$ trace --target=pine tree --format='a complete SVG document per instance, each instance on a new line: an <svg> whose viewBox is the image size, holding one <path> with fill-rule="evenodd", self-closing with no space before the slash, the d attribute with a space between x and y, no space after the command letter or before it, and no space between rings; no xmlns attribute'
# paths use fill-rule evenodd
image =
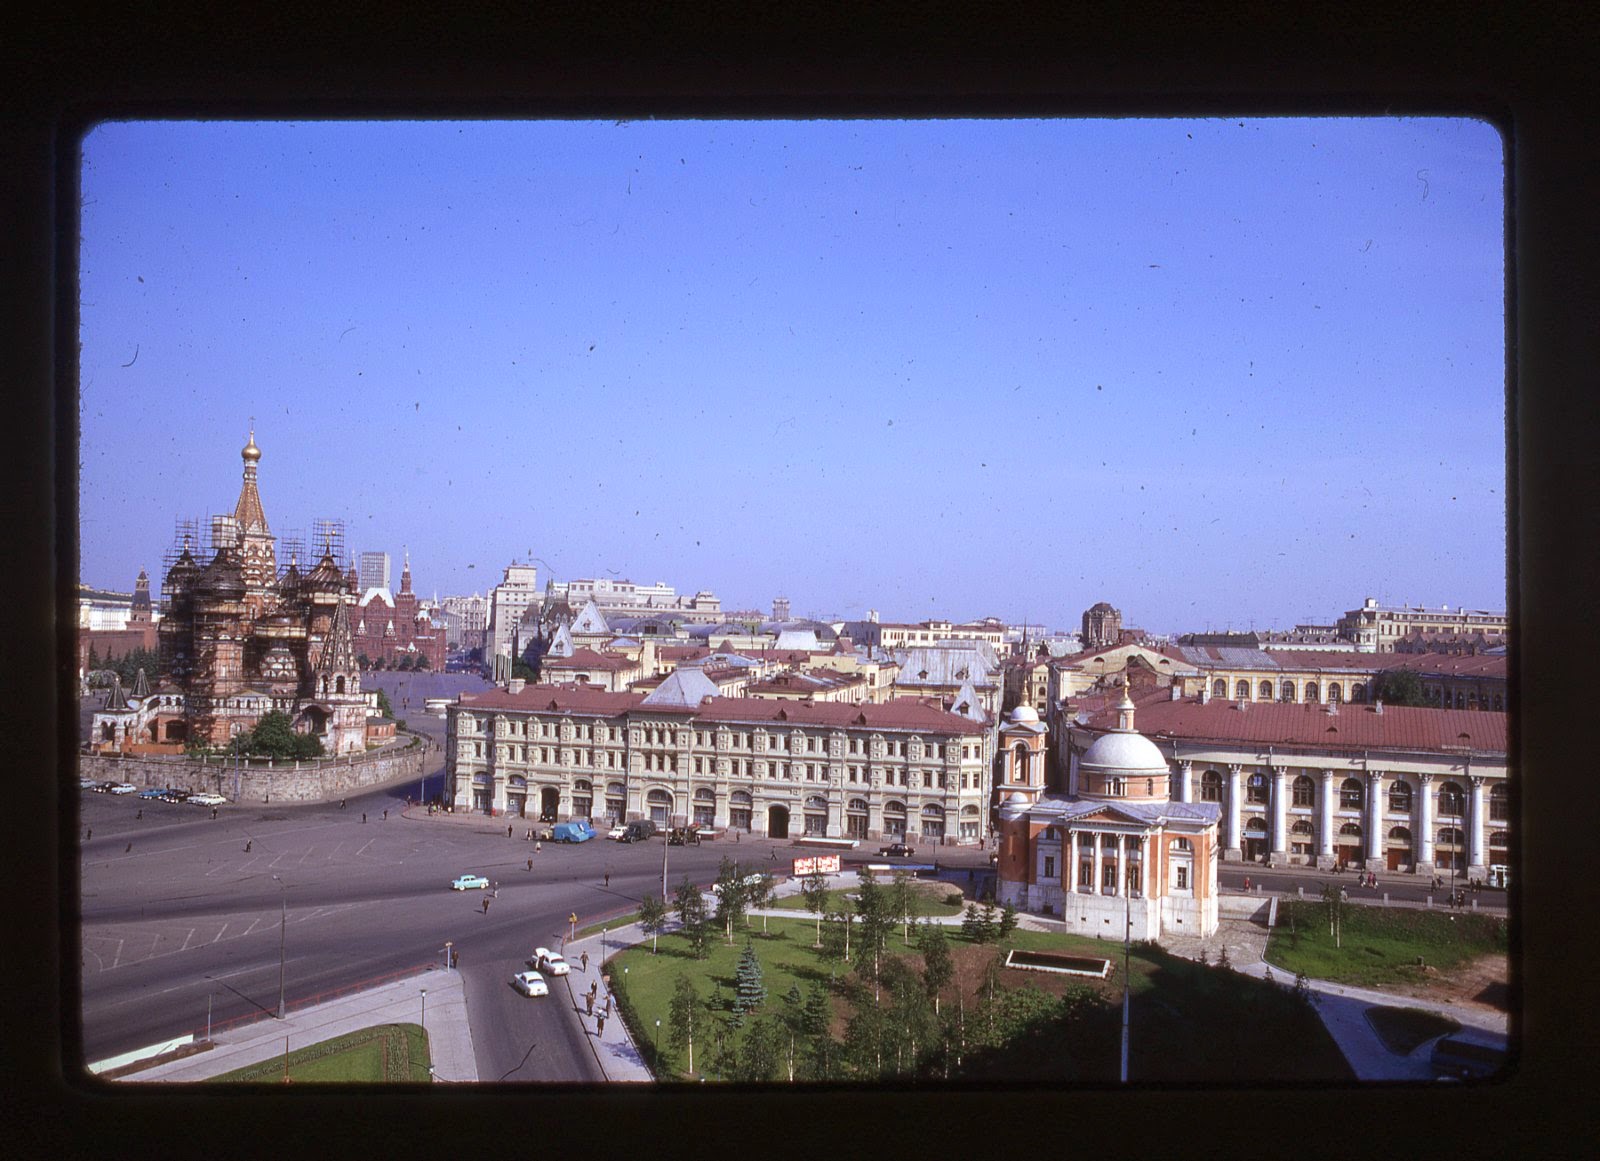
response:
<svg viewBox="0 0 1600 1161"><path fill-rule="evenodd" d="M998 929L999 939L1006 940L1018 926L1018 915L1016 907L1008 901L1003 907Z"/></svg>
<svg viewBox="0 0 1600 1161"><path fill-rule="evenodd" d="M767 999L760 962L751 942L747 939L736 970L736 994L733 1006L735 1023L741 1022L746 1013L760 1006Z"/></svg>
<svg viewBox="0 0 1600 1161"><path fill-rule="evenodd" d="M963 937L972 942L979 942L980 923L975 903L969 903L961 924L961 932Z"/></svg>
<svg viewBox="0 0 1600 1161"><path fill-rule="evenodd" d="M1225 970L1232 970L1231 958L1230 957L1225 943L1221 948L1217 962L1217 966Z"/></svg>
<svg viewBox="0 0 1600 1161"><path fill-rule="evenodd" d="M995 910L992 902L985 902L983 909L978 920L978 941L985 944L997 941L999 937L999 928L995 915Z"/></svg>

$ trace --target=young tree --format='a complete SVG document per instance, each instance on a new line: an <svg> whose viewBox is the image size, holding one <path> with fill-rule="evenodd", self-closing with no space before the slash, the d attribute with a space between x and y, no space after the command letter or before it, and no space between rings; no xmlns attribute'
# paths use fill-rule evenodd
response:
<svg viewBox="0 0 1600 1161"><path fill-rule="evenodd" d="M912 873L903 869L894 871L891 891L894 911L902 923L902 937L903 945L910 945L910 923L914 894L912 888Z"/></svg>
<svg viewBox="0 0 1600 1161"><path fill-rule="evenodd" d="M708 920L702 895L698 887L685 876L675 895L675 903L683 932L696 959L704 958L708 950L710 938Z"/></svg>
<svg viewBox="0 0 1600 1161"><path fill-rule="evenodd" d="M314 759L324 755L324 747L322 741L317 735L308 733L294 733L293 757L297 759Z"/></svg>
<svg viewBox="0 0 1600 1161"><path fill-rule="evenodd" d="M652 938L652 954L657 952L657 937L666 924L667 910L664 900L652 894L647 894L641 899L639 918L641 930Z"/></svg>
<svg viewBox="0 0 1600 1161"><path fill-rule="evenodd" d="M742 875L737 865L731 858L724 856L720 862L715 888L717 899L716 921L725 927L726 935L729 945L733 944L733 925L746 913L746 892Z"/></svg>
<svg viewBox="0 0 1600 1161"><path fill-rule="evenodd" d="M995 910L992 902L985 902L983 909L978 918L978 941L985 944L998 941L999 936L999 927L995 917Z"/></svg>
<svg viewBox="0 0 1600 1161"><path fill-rule="evenodd" d="M763 870L753 881L745 884L746 900L749 909L765 911L773 900L776 884L771 872ZM767 914L762 914L763 934L767 932Z"/></svg>
<svg viewBox="0 0 1600 1161"><path fill-rule="evenodd" d="M874 980L878 978L882 955L893 922L892 905L884 890L876 881L870 869L860 872L860 883L855 902L856 912L861 922L861 945L871 957L871 973Z"/></svg>
<svg viewBox="0 0 1600 1161"><path fill-rule="evenodd" d="M678 978L669 1006L669 1043L677 1052L687 1049L688 1059L687 1071L691 1076L694 1072L694 1038L697 1022L700 1016L701 999L691 979L686 975Z"/></svg>
<svg viewBox="0 0 1600 1161"><path fill-rule="evenodd" d="M296 740L288 716L280 711L270 711L259 720L249 736L247 752L266 755L276 758L293 757L296 749Z"/></svg>
<svg viewBox="0 0 1600 1161"><path fill-rule="evenodd" d="M746 1013L760 1006L767 998L760 961L748 938L736 969L734 1009L735 1024L741 1021Z"/></svg>
<svg viewBox="0 0 1600 1161"><path fill-rule="evenodd" d="M973 943L981 942L980 937L980 922L975 903L969 903L964 914L961 926L961 933L964 938Z"/></svg>
<svg viewBox="0 0 1600 1161"><path fill-rule="evenodd" d="M413 668L415 671L420 672L431 669L429 660L425 654L420 652L416 654Z"/></svg>
<svg viewBox="0 0 1600 1161"><path fill-rule="evenodd" d="M816 947L822 947L822 917L827 905L829 894L826 878L822 873L813 871L802 879L801 888L802 896L808 910L816 914L817 922Z"/></svg>
<svg viewBox="0 0 1600 1161"><path fill-rule="evenodd" d="M797 982L792 982L789 990L781 997L782 1007L778 1019L785 1040L784 1059L788 1082L793 1083L796 1077L797 1045L803 1044L805 1035L805 1004Z"/></svg>
<svg viewBox="0 0 1600 1161"><path fill-rule="evenodd" d="M825 916L825 925L819 921L821 937L819 944L823 958L836 963L846 963L849 959L849 939L850 917L848 912L830 911Z"/></svg>
<svg viewBox="0 0 1600 1161"><path fill-rule="evenodd" d="M738 1046L737 1058L729 1074L730 1079L745 1083L765 1083L773 1080L783 1058L784 1030L768 1019L757 1019L747 1028Z"/></svg>
<svg viewBox="0 0 1600 1161"><path fill-rule="evenodd" d="M370 669L371 665L369 657L364 652L358 653L357 661L358 667L364 672Z"/></svg>
<svg viewBox="0 0 1600 1161"><path fill-rule="evenodd" d="M1018 913L1016 907L1009 902L1004 905L998 927L998 936L1001 941L1006 940L1018 926Z"/></svg>
<svg viewBox="0 0 1600 1161"><path fill-rule="evenodd" d="M396 718L396 714L386 693L382 688L377 688L376 693L377 708L382 715L392 720Z"/></svg>
<svg viewBox="0 0 1600 1161"><path fill-rule="evenodd" d="M952 980L954 972L953 956L943 926L936 923L928 922L918 926L918 947L924 958L923 979L926 992L934 1001L936 1016L939 1012L940 993Z"/></svg>

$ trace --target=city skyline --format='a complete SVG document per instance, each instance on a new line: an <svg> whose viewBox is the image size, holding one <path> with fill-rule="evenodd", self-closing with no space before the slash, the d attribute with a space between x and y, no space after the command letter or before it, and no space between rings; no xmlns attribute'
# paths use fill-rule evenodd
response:
<svg viewBox="0 0 1600 1161"><path fill-rule="evenodd" d="M542 578L608 577L714 591L729 610L791 598L795 612L906 620L995 616L1070 629L1100 599L1154 633L1326 623L1371 595L1386 603L1506 608L1503 146L1492 126L1459 118L1299 120L379 123L105 123L85 137L81 266L81 580L121 589L144 567L156 585L175 519L229 510L253 417L266 515L275 533L343 517L348 551L409 549L421 593L487 593L510 561L539 557Z"/></svg>

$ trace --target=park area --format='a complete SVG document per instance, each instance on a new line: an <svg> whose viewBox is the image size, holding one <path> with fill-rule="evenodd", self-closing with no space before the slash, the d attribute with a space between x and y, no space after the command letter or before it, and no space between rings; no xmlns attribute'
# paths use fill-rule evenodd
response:
<svg viewBox="0 0 1600 1161"><path fill-rule="evenodd" d="M429 1056L426 1035L420 1026L412 1024L390 1024L371 1027L288 1052L286 1056L277 1057L218 1076L208 1083L429 1083Z"/></svg>
<svg viewBox="0 0 1600 1161"><path fill-rule="evenodd" d="M1508 927L1503 917L1472 913L1349 905L1310 900L1285 903L1264 954L1268 963L1292 977L1302 971L1307 977L1363 987L1382 987L1403 994L1483 1004L1504 1010L1507 1006Z"/></svg>
<svg viewBox="0 0 1600 1161"><path fill-rule="evenodd" d="M731 943L719 925L697 959L693 940L677 930L612 957L606 968L635 1040L658 1080L760 1083L936 1080L1020 1083L1116 1083L1120 1070L1123 945L1023 929L940 927L899 918L879 925L877 946L858 918L846 928L842 913L830 912L819 925L816 916L737 922ZM1292 974L1276 983L1171 956L1155 946L1131 948L1132 1001L1130 1079L1136 1083L1194 1084L1349 1080L1353 1076ZM1105 981L1005 968L1010 948L1109 958L1116 966ZM955 915L958 908L930 895L930 904Z"/></svg>

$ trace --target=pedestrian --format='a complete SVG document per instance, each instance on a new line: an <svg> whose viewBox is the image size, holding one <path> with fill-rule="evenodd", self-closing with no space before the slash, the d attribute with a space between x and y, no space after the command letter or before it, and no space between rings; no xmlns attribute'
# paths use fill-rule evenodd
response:
<svg viewBox="0 0 1600 1161"><path fill-rule="evenodd" d="M387 808L383 812L383 820L387 821L387 817L389 812Z"/></svg>
<svg viewBox="0 0 1600 1161"><path fill-rule="evenodd" d="M1348 898L1347 889L1341 885L1340 894L1341 902L1347 901Z"/></svg>
<svg viewBox="0 0 1600 1161"><path fill-rule="evenodd" d="M535 853L537 854L541 852L542 848L542 843L536 840L535 845Z"/></svg>
<svg viewBox="0 0 1600 1161"><path fill-rule="evenodd" d="M85 841L92 840L92 827L88 827L85 838L87 840Z"/></svg>
<svg viewBox="0 0 1600 1161"><path fill-rule="evenodd" d="M497 881L491 884L492 897L497 898L498 896L498 885Z"/></svg>
<svg viewBox="0 0 1600 1161"><path fill-rule="evenodd" d="M776 861L776 853L775 848L769 851L769 857L771 861Z"/></svg>
<svg viewBox="0 0 1600 1161"><path fill-rule="evenodd" d="M587 972L588 958L588 953L586 951L581 954L580 961L582 966L582 970L586 973Z"/></svg>
<svg viewBox="0 0 1600 1161"><path fill-rule="evenodd" d="M609 888L609 877L610 879L609 871L604 873L603 880L603 884L605 888Z"/></svg>
<svg viewBox="0 0 1600 1161"><path fill-rule="evenodd" d="M362 823L366 825L367 819L367 815L364 811L362 814Z"/></svg>
<svg viewBox="0 0 1600 1161"><path fill-rule="evenodd" d="M508 825L507 830L507 836L508 838L512 837L513 831L513 827L510 825Z"/></svg>
<svg viewBox="0 0 1600 1161"><path fill-rule="evenodd" d="M527 871L531 872L533 864L533 860L530 856L527 860Z"/></svg>
<svg viewBox="0 0 1600 1161"><path fill-rule="evenodd" d="M611 1014L612 1004L612 996L609 992L606 999L604 1011L604 1017L609 1018Z"/></svg>
<svg viewBox="0 0 1600 1161"><path fill-rule="evenodd" d="M585 994L586 1015L593 1015L593 1005L595 996L593 992Z"/></svg>
<svg viewBox="0 0 1600 1161"><path fill-rule="evenodd" d="M482 912L486 915L490 904L490 900L487 896L482 899Z"/></svg>
<svg viewBox="0 0 1600 1161"><path fill-rule="evenodd" d="M125 853L131 853L132 845L131 840L127 845Z"/></svg>
<svg viewBox="0 0 1600 1161"><path fill-rule="evenodd" d="M1249 876L1245 876L1243 884L1243 888L1247 893L1251 888L1251 880Z"/></svg>
<svg viewBox="0 0 1600 1161"><path fill-rule="evenodd" d="M597 1019L596 1028L596 1032L597 1038L603 1037L603 1031L605 1023L605 1015L601 1014Z"/></svg>
<svg viewBox="0 0 1600 1161"><path fill-rule="evenodd" d="M247 840L247 844L245 849L245 853L250 853L253 845L253 840Z"/></svg>
<svg viewBox="0 0 1600 1161"><path fill-rule="evenodd" d="M142 807L136 813L136 819L142 819Z"/></svg>
<svg viewBox="0 0 1600 1161"><path fill-rule="evenodd" d="M347 800L341 798L340 809L342 810L346 809L347 804Z"/></svg>
<svg viewBox="0 0 1600 1161"><path fill-rule="evenodd" d="M735 832L736 840L736 844L741 841L741 834L743 833L737 830Z"/></svg>
<svg viewBox="0 0 1600 1161"><path fill-rule="evenodd" d="M211 812L211 816L214 821L218 817L218 813L217 808L213 807Z"/></svg>
<svg viewBox="0 0 1600 1161"><path fill-rule="evenodd" d="M598 982L592 980L588 995L592 998L597 996L598 988Z"/></svg>

